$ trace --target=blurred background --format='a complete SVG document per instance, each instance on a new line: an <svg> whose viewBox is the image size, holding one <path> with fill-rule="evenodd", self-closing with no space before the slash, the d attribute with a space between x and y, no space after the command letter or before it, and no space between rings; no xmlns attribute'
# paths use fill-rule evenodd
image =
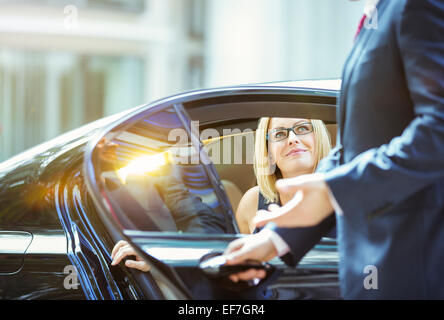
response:
<svg viewBox="0 0 444 320"><path fill-rule="evenodd" d="M287 80L340 78L343 63L352 45L355 32L363 11L364 1L334 0L0 0L0 161L65 132L105 116L180 92L207 87Z"/></svg>

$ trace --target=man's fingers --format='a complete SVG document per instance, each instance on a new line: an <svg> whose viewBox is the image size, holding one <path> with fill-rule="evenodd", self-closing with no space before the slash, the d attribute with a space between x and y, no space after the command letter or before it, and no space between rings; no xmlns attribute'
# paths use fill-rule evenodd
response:
<svg viewBox="0 0 444 320"><path fill-rule="evenodd" d="M281 222L282 217L284 213L281 212L281 210L277 209L276 210L272 212L268 212L267 214L256 215L253 220L254 225L259 228L264 226L270 222L274 222L275 224L279 226Z"/></svg>
<svg viewBox="0 0 444 320"><path fill-rule="evenodd" d="M127 242L123 240L120 240L114 247L111 254L111 258L114 259L115 254L119 251L119 249L127 244Z"/></svg>
<svg viewBox="0 0 444 320"><path fill-rule="evenodd" d="M275 185L278 191L281 192L286 191L284 192L296 191L301 189L303 180L300 175L300 177L298 177L283 179L278 180Z"/></svg>
<svg viewBox="0 0 444 320"><path fill-rule="evenodd" d="M114 266L115 265L119 264L121 260L125 257L125 254L120 251L116 253L111 264L112 265Z"/></svg>
<svg viewBox="0 0 444 320"><path fill-rule="evenodd" d="M111 265L116 265L120 263L125 257L130 256L136 256L137 261L132 260L128 260L125 262L125 266L137 269L141 271L146 272L150 270L150 267L144 260L140 259L133 247L123 240L118 242L114 248L111 256L113 259Z"/></svg>
<svg viewBox="0 0 444 320"><path fill-rule="evenodd" d="M134 250L131 246L128 245L124 247L119 249L119 250L116 254L113 260L112 265L116 265L120 263L122 259L126 257L126 256L135 255L136 255L135 251Z"/></svg>
<svg viewBox="0 0 444 320"><path fill-rule="evenodd" d="M302 192L297 192L296 194L288 203L281 207L273 208L273 211L258 211L257 215L254 217L253 221L257 227L262 227L270 222L275 222L279 226L281 226L283 220L287 218L286 215L291 211L297 208L297 205L301 202L303 197Z"/></svg>
<svg viewBox="0 0 444 320"><path fill-rule="evenodd" d="M232 274L234 275L230 275L229 278L231 281L236 283L240 280L239 279L236 274Z"/></svg>
<svg viewBox="0 0 444 320"><path fill-rule="evenodd" d="M224 253L224 255L226 255L230 254L235 251L239 250L244 244L245 243L245 239L241 238L236 240L235 240L228 245Z"/></svg>
<svg viewBox="0 0 444 320"><path fill-rule="evenodd" d="M276 187L279 192L283 191L287 192L294 191L303 190L310 186L313 182L324 181L325 179L325 174L321 173L314 173L310 174L306 174L298 176L293 178L281 179L276 182Z"/></svg>
<svg viewBox="0 0 444 320"><path fill-rule="evenodd" d="M249 270L242 272L238 273L237 275L240 280L247 281L255 278L256 274L257 273L255 269L249 269Z"/></svg>
<svg viewBox="0 0 444 320"><path fill-rule="evenodd" d="M240 280L247 281L255 279L263 279L266 277L266 273L264 270L250 269L249 270L235 274L229 276L229 279L234 282L238 282Z"/></svg>
<svg viewBox="0 0 444 320"><path fill-rule="evenodd" d="M143 272L147 272L152 268L144 261L140 261L128 260L124 263L127 267L137 269Z"/></svg>
<svg viewBox="0 0 444 320"><path fill-rule="evenodd" d="M274 211L280 208L280 206L276 204L272 203L274 204L270 204L268 207L268 211L272 212L273 211Z"/></svg>
<svg viewBox="0 0 444 320"><path fill-rule="evenodd" d="M228 265L232 265L239 264L251 258L254 254L249 245L245 246L247 239L238 239L240 240L244 240L238 244L240 245L236 245L234 246L239 248L236 250L231 251L225 255L226 257L226 264ZM252 241L251 237L253 237L254 236L250 236L247 240Z"/></svg>
<svg viewBox="0 0 444 320"><path fill-rule="evenodd" d="M117 259L117 257L121 255L122 247L121 247L117 249L111 257L113 260L114 263Z"/></svg>
<svg viewBox="0 0 444 320"><path fill-rule="evenodd" d="M262 279L265 278L266 274L264 270L261 270L251 269L244 272L238 273L237 275L240 280L248 281L253 279L258 278Z"/></svg>
<svg viewBox="0 0 444 320"><path fill-rule="evenodd" d="M226 264L229 265L235 265L240 263L248 259L249 257L249 252L247 251L243 251L242 249L240 250L235 252L227 255L226 258Z"/></svg>

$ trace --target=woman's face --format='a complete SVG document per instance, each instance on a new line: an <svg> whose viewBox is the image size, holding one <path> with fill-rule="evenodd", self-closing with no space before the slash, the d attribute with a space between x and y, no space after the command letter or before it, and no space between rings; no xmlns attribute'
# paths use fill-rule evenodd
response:
<svg viewBox="0 0 444 320"><path fill-rule="evenodd" d="M292 131L290 131L287 138L279 141L272 141L269 137L268 144L268 148L271 158L271 163L277 165L281 172L284 178L294 177L303 174L307 174L313 172L315 161L315 138L313 132L297 135ZM299 124L310 122L308 119L292 118L272 118L269 123L268 132L270 136L271 130L291 128ZM298 129L294 128L300 133L304 133L307 128L303 126Z"/></svg>

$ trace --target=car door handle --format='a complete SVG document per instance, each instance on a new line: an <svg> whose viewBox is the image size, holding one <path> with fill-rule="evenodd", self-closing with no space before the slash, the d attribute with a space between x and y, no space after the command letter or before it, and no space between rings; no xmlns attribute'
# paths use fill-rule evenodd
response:
<svg viewBox="0 0 444 320"><path fill-rule="evenodd" d="M215 253L213 252L202 257L200 262L199 267L203 272L209 276L214 277L226 277L232 274L245 271L252 269L263 270L268 273L273 272L274 268L271 264L255 261L250 260L238 265L225 265L226 261L225 257L220 253Z"/></svg>

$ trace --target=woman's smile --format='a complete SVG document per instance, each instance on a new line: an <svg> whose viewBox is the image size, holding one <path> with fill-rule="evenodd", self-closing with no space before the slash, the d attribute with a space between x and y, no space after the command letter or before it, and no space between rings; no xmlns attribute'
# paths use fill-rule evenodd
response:
<svg viewBox="0 0 444 320"><path fill-rule="evenodd" d="M295 148L291 150L284 156L289 157L294 156L298 156L302 154L304 154L309 151L306 149L299 148Z"/></svg>

